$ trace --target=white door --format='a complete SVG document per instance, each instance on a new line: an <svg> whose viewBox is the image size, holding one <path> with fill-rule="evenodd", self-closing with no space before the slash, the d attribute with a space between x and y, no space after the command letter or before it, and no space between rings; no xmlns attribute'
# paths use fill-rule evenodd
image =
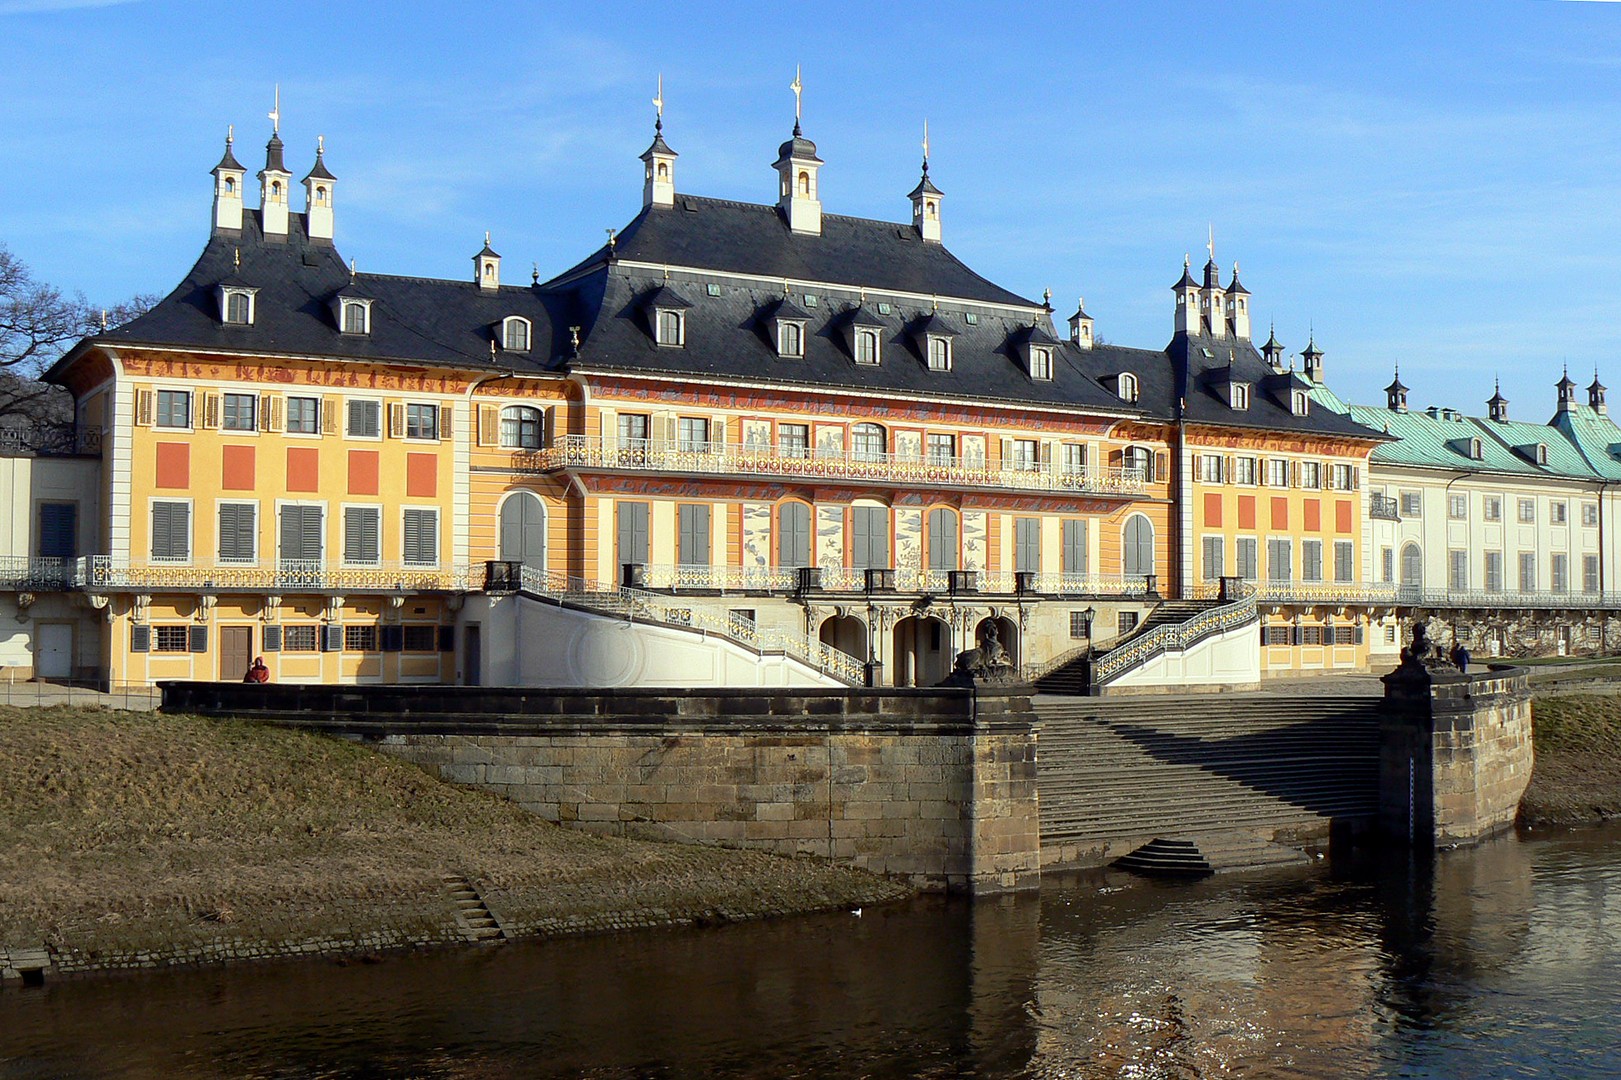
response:
<svg viewBox="0 0 1621 1080"><path fill-rule="evenodd" d="M73 628L71 624L47 623L37 625L35 663L35 674L37 678L50 679L69 679L72 674Z"/></svg>

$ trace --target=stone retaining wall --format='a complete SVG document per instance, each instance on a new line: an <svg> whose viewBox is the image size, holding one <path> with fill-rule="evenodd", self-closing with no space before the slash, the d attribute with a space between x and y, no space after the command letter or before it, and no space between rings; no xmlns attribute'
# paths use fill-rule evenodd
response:
<svg viewBox="0 0 1621 1080"><path fill-rule="evenodd" d="M163 686L165 710L270 720L373 741L378 748L437 771L446 780L495 790L551 822L598 833L767 850L784 855L813 855L934 887L986 891L1032 887L1040 878L1035 719L1027 693L956 687L921 690L723 690L674 694L667 690L555 691L503 688L206 684L172 682Z"/></svg>

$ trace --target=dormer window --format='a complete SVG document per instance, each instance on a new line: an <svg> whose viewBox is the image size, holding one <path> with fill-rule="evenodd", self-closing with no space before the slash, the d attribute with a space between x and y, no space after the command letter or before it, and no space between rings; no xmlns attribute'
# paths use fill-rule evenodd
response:
<svg viewBox="0 0 1621 1080"><path fill-rule="evenodd" d="M358 299L343 299L340 303L340 324L344 334L363 335L369 334L370 301Z"/></svg>
<svg viewBox="0 0 1621 1080"><path fill-rule="evenodd" d="M1229 403L1231 408L1236 411L1248 410L1250 402L1250 385L1242 383L1232 383L1229 387Z"/></svg>
<svg viewBox="0 0 1621 1080"><path fill-rule="evenodd" d="M1535 462L1540 466L1546 466L1548 462L1548 449L1546 444L1538 443L1535 447Z"/></svg>
<svg viewBox="0 0 1621 1080"><path fill-rule="evenodd" d="M1479 461L1483 459L1483 447L1482 440L1478 438L1471 438L1469 441L1469 457L1473 460Z"/></svg>
<svg viewBox="0 0 1621 1080"><path fill-rule="evenodd" d="M950 338L930 334L927 338L927 359L929 369L935 371L950 371L952 364L952 343Z"/></svg>
<svg viewBox="0 0 1621 1080"><path fill-rule="evenodd" d="M1297 390L1291 392L1290 398L1292 415L1303 416L1307 415L1309 407L1309 397L1305 391Z"/></svg>
<svg viewBox="0 0 1621 1080"><path fill-rule="evenodd" d="M517 316L509 316L502 321L502 347L504 351L525 352L531 348L531 325L528 319Z"/></svg>
<svg viewBox="0 0 1621 1080"><path fill-rule="evenodd" d="M251 325L255 320L255 306L256 289L242 286L220 286L220 308L223 321L228 324Z"/></svg>
<svg viewBox="0 0 1621 1080"><path fill-rule="evenodd" d="M1039 346L1032 346L1030 352L1030 377L1035 380L1051 380L1053 376L1053 355L1051 347Z"/></svg>
<svg viewBox="0 0 1621 1080"><path fill-rule="evenodd" d="M1125 371L1117 376L1117 395L1121 400L1134 403L1138 400L1139 392L1138 380L1134 374Z"/></svg>
<svg viewBox="0 0 1621 1080"><path fill-rule="evenodd" d="M779 320L777 327L777 335L778 355L784 357L798 358L804 356L804 340L805 324L794 320Z"/></svg>
<svg viewBox="0 0 1621 1080"><path fill-rule="evenodd" d="M663 346L684 347L684 312L679 310L660 309L656 313L656 323L657 343Z"/></svg>
<svg viewBox="0 0 1621 1080"><path fill-rule="evenodd" d="M879 363L879 335L876 330L866 329L856 329L854 344L854 356L856 363L866 365L875 365Z"/></svg>

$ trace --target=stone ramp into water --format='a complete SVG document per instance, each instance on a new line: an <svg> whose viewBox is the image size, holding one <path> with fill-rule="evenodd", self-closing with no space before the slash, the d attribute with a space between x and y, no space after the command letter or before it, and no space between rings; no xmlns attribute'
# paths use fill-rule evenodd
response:
<svg viewBox="0 0 1621 1080"><path fill-rule="evenodd" d="M1158 837L1113 862L1111 866L1147 876L1166 877L1200 877L1212 874L1307 865L1313 860L1303 852L1243 831L1207 833L1197 837Z"/></svg>

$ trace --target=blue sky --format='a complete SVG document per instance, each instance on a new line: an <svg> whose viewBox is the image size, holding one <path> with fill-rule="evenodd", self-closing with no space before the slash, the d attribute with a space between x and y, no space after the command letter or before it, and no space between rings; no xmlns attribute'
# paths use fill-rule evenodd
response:
<svg viewBox="0 0 1621 1080"><path fill-rule="evenodd" d="M1546 420L1562 363L1585 385L1593 369L1621 389L1621 365L1599 348L1621 316L1609 293L1621 248L1621 4L1557 2L1415 4L1220 3L843 5L395 3L376 5L0 0L0 239L47 280L109 302L138 291L167 292L185 273L207 236L211 178L227 124L237 125L237 155L252 172L263 160L272 86L279 82L289 167L302 176L323 133L336 186L337 244L366 271L462 277L488 228L511 276L561 271L640 209L640 154L651 137L653 81L662 70L680 191L772 202L774 150L793 124L793 65L804 64L805 132L819 144L826 211L906 221L927 116L948 247L979 272L1029 297L1051 288L1062 319L1080 294L1109 342L1159 348L1170 338L1171 292L1186 251L1201 265L1209 226L1224 270L1239 260L1263 338L1268 320L1293 353L1314 329L1333 387L1349 398L1376 403L1396 361L1417 405L1440 404L1480 413L1498 374L1517 418Z"/></svg>

